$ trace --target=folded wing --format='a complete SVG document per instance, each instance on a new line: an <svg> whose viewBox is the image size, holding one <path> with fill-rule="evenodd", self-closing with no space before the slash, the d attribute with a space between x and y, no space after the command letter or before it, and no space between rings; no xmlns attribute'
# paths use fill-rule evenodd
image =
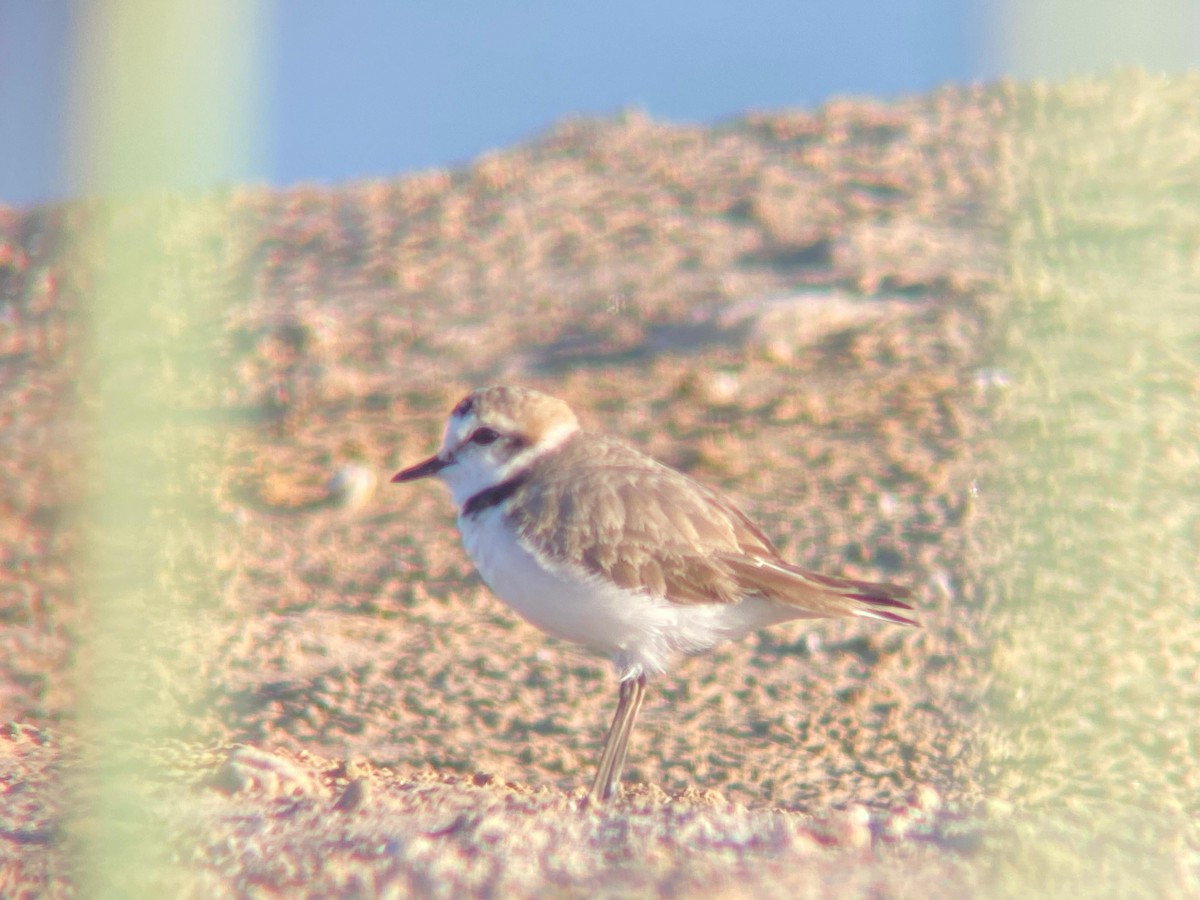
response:
<svg viewBox="0 0 1200 900"><path fill-rule="evenodd" d="M794 609L797 617L866 616L904 624L917 624L901 611L910 609L911 592L900 586L822 575L786 563L768 538L739 510L708 488L616 441L589 434L587 453L567 445L544 461L538 478L529 479L507 514L523 539L548 557L560 559L624 587L642 590L680 604L733 603L753 594ZM588 482L588 491L575 490L582 480Z"/></svg>

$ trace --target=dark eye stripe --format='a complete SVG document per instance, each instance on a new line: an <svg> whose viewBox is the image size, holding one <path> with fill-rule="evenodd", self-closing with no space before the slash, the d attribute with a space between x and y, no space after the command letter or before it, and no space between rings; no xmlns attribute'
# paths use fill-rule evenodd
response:
<svg viewBox="0 0 1200 900"><path fill-rule="evenodd" d="M499 433L492 429L487 427L480 427L473 432L470 439L471 442L482 445L487 445L495 442L500 437Z"/></svg>

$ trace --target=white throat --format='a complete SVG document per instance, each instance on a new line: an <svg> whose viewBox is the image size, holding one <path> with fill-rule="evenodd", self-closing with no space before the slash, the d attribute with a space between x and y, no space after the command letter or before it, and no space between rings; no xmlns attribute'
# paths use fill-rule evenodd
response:
<svg viewBox="0 0 1200 900"><path fill-rule="evenodd" d="M484 490L502 484L527 467L537 458L556 449L579 430L574 422L566 422L548 429L537 442L506 459L496 459L486 453L459 453L457 461L441 470L437 475L449 489L456 509L461 513L463 507L469 499Z"/></svg>

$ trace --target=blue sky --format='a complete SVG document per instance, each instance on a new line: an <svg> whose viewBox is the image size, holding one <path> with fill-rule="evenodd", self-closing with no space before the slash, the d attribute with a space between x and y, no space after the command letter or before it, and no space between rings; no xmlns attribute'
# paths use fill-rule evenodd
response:
<svg viewBox="0 0 1200 900"><path fill-rule="evenodd" d="M253 112L261 130L254 153L226 168L205 171L200 181L287 184L391 176L426 168L461 164L480 153L532 137L563 117L640 107L657 119L713 123L751 109L811 108L838 94L889 97L1001 76L1056 78L1131 63L1162 71L1200 68L1200 0L837 0L609 0L603 3L542 0L267 0L256 37L260 83ZM74 35L82 0L0 0L0 204L24 205L70 196L74 182L67 175Z"/></svg>

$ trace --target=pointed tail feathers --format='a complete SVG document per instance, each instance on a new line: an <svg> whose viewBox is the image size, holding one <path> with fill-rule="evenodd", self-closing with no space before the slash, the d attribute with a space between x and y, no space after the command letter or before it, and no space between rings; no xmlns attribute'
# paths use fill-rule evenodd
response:
<svg viewBox="0 0 1200 900"><path fill-rule="evenodd" d="M730 556L722 560L734 571L739 582L746 589L756 591L777 603L797 609L797 615L840 617L858 616L874 618L898 624L920 626L916 619L904 614L914 608L909 602L914 596L911 590L901 586L819 574L781 561Z"/></svg>
<svg viewBox="0 0 1200 900"><path fill-rule="evenodd" d="M879 619L895 623L919 627L919 621L896 610L910 612L914 609L908 601L915 597L910 589L893 584L862 581L854 579L826 576L798 569L798 573L805 579L815 581L847 600L856 601L858 605L851 608L854 615Z"/></svg>

